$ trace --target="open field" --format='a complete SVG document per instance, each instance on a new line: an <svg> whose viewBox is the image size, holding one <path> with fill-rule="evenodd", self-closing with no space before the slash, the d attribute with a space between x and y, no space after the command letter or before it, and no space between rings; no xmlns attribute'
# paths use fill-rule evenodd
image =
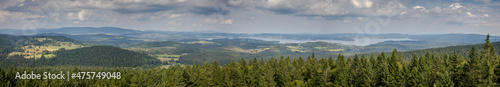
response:
<svg viewBox="0 0 500 87"><path fill-rule="evenodd" d="M225 48L225 49L238 52L244 53L257 54L263 51L269 50L271 48L263 48L249 49L244 49L237 47L228 47L230 48Z"/></svg>
<svg viewBox="0 0 500 87"><path fill-rule="evenodd" d="M47 43L38 46L36 45L28 45L20 47L18 48L22 50L22 52L12 52L8 54L11 55L22 55L26 58L40 58L43 52L44 51L48 51L49 53L55 51L56 51L62 48L68 50L85 47L86 46L76 44L72 42L62 42L54 41L56 42ZM32 38L41 42L49 41L53 41L52 39L48 38ZM56 55L50 54L49 55L45 55L46 58L51 58L55 56Z"/></svg>
<svg viewBox="0 0 500 87"><path fill-rule="evenodd" d="M342 51L345 49L338 49L331 47L313 47L316 49L320 50L333 52L338 51Z"/></svg>
<svg viewBox="0 0 500 87"><path fill-rule="evenodd" d="M160 54L155 55L162 58L178 58L182 55L174 55Z"/></svg>

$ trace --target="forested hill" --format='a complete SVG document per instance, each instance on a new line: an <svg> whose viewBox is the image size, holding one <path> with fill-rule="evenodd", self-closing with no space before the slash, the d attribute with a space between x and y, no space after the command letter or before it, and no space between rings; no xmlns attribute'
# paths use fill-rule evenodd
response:
<svg viewBox="0 0 500 87"><path fill-rule="evenodd" d="M26 58L40 58L41 53L46 53L50 51L54 51L62 48L67 49L71 49L85 47L91 45L63 36L23 36L5 35L1 35L0 33L0 58L7 58L8 56L17 55L21 55Z"/></svg>
<svg viewBox="0 0 500 87"><path fill-rule="evenodd" d="M70 50L60 50L53 52L56 56L52 58L47 58L43 57L38 59L26 59L21 56L11 56L7 59L1 59L0 65L5 66L62 66L66 65L81 66L89 66L112 67L154 67L158 66L162 63L157 59L148 55L119 48L110 46L90 46L92 47L87 47Z"/></svg>
<svg viewBox="0 0 500 87"><path fill-rule="evenodd" d="M455 51L456 51L458 55L464 56L468 56L469 54L470 49L471 51L472 46L476 46L474 47L479 51L485 50L483 48L484 44L476 44L474 45L466 45L452 46L437 48L424 49L420 50L415 50L411 51L401 52L401 54L404 58L408 59L413 57L413 54L421 55L425 55L427 52L432 53L440 53L434 55L444 55L448 54L449 55L453 55ZM495 42L491 43L497 52L495 53L500 53L500 42Z"/></svg>
<svg viewBox="0 0 500 87"><path fill-rule="evenodd" d="M156 66L160 64L161 62L157 59L148 55L119 48L110 46L94 46L90 47L80 48L76 49L67 51L59 51L55 54L58 55L52 60L54 60L58 61L50 64L57 65L75 65L96 66L100 66L123 67L129 67L148 66L152 66L150 65Z"/></svg>

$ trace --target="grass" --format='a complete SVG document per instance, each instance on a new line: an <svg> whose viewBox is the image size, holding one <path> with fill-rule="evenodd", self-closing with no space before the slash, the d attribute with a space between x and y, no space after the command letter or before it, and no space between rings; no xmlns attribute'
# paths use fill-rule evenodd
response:
<svg viewBox="0 0 500 87"><path fill-rule="evenodd" d="M286 46L290 51L295 52L307 52L303 50L304 49L299 46Z"/></svg>
<svg viewBox="0 0 500 87"><path fill-rule="evenodd" d="M49 38L32 38L37 40L39 41L42 42L45 40L53 40Z"/></svg>
<svg viewBox="0 0 500 87"><path fill-rule="evenodd" d="M56 56L55 54L48 54L43 56L48 59L52 58ZM42 54L34 54L34 58L39 59L37 58L41 58ZM33 57L32 55L31 57Z"/></svg>
<svg viewBox="0 0 500 87"><path fill-rule="evenodd" d="M336 49L332 47L313 47L316 49L320 50L333 52L338 51L342 51L345 49Z"/></svg>
<svg viewBox="0 0 500 87"><path fill-rule="evenodd" d="M45 58L52 58L56 56L57 55L51 54L47 54L49 55L44 55Z"/></svg>
<svg viewBox="0 0 500 87"><path fill-rule="evenodd" d="M19 47L25 51L23 52L13 52L8 54L11 55L15 55L20 54L25 56L25 58L40 58L43 51L46 50L51 52L61 49L59 48L64 48L67 50L69 50L83 47L85 46L74 44L76 43L68 42L58 42L54 43L46 44L40 46L30 45ZM39 41L51 40L53 39L47 38L33 38ZM44 56L47 58L51 58L56 56L53 54L49 54Z"/></svg>
<svg viewBox="0 0 500 87"><path fill-rule="evenodd" d="M345 49L331 49L327 51L333 52L336 51L343 51Z"/></svg>
<svg viewBox="0 0 500 87"><path fill-rule="evenodd" d="M263 51L269 50L271 48L264 48L250 49L244 49L237 47L228 47L230 48L225 48L225 49L238 52L247 53L253 54L257 54Z"/></svg>
<svg viewBox="0 0 500 87"><path fill-rule="evenodd" d="M178 61L179 59L180 58L162 58L158 57L157 59L158 59L163 62L169 62L170 63L172 59L175 61Z"/></svg>
<svg viewBox="0 0 500 87"><path fill-rule="evenodd" d="M178 58L182 55L174 55L160 54L155 55L162 58Z"/></svg>
<svg viewBox="0 0 500 87"><path fill-rule="evenodd" d="M330 47L313 47L316 49L321 50L325 50L329 48Z"/></svg>
<svg viewBox="0 0 500 87"><path fill-rule="evenodd" d="M205 41L201 40L199 41L195 41L189 42L187 43L193 44L197 43L204 44L213 44L215 42Z"/></svg>

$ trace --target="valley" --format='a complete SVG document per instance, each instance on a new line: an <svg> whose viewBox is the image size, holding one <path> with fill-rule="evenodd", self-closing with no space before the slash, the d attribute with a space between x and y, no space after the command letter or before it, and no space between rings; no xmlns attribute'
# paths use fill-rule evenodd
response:
<svg viewBox="0 0 500 87"><path fill-rule="evenodd" d="M389 52L396 48L399 51L408 51L431 48L461 45L477 44L482 42L484 35L466 34L447 34L425 35L387 34L368 35L354 34L257 34L241 34L214 32L185 32L163 31L139 31L135 30L110 27L102 27L98 28L88 27L69 27L57 29L46 29L38 30L34 33L17 33L13 30L9 30L11 33L31 36L27 40L24 45L13 47L18 51L9 52L8 56L21 55L25 58L40 58L43 54L45 58L51 58L57 56L51 53L60 49L70 50L72 49L98 45L113 46L145 54L154 57L163 62L185 64L201 64L206 61L210 62L217 61L224 65L237 58L243 58L247 59L258 58L262 58L266 59L275 58L285 55L293 58L306 57L313 53L320 57L338 56L338 54L343 54L349 56L356 54L365 54L385 52ZM60 37L62 36L78 41L78 43L73 42L59 41L43 37ZM492 36L492 41L500 41L500 37L496 36ZM45 44L32 45L33 42Z"/></svg>
<svg viewBox="0 0 500 87"><path fill-rule="evenodd" d="M118 33L108 32L104 29L89 29L97 32L86 31L82 33L78 32L56 32L38 33L30 35L12 35L0 34L0 74L0 79L9 82L17 82L16 85L33 85L18 82L29 81L34 84L41 85L47 83L40 80L15 80L9 79L13 71L30 70L37 72L41 70L69 70L73 72L81 70L92 71L118 71L124 73L122 80L91 80L69 81L79 85L103 82L115 86L143 86L161 83L160 86L183 86L210 85L238 86L249 85L258 86L242 80L266 82L253 82L261 85L272 86L304 86L308 85L327 86L346 86L350 85L365 86L389 84L398 85L410 84L408 85L443 86L465 85L469 86L478 85L489 85L497 83L492 81L500 81L485 78L496 78L500 71L498 64L500 49L499 36L487 36L486 40L481 38L486 35L462 34L418 35L390 34L375 35L363 38L352 38L357 34L326 34L322 35L302 34L237 34L210 32L153 32L128 30ZM494 83L479 83L479 81L489 81ZM378 79L387 79L392 82L386 82ZM361 85L352 82L367 82ZM127 84L113 84L119 81ZM411 81L421 81L426 83L415 83ZM481 71L489 71L495 73L485 73ZM214 82L215 81L233 81L231 82ZM474 76L489 76L487 77L472 77ZM122 29L112 28L116 31ZM217 84L204 84L213 82ZM22 68L12 68L13 66ZM363 76L368 78L358 78ZM478 79L466 80L470 78ZM1 85L11 85L9 83ZM60 84L51 84L61 86Z"/></svg>

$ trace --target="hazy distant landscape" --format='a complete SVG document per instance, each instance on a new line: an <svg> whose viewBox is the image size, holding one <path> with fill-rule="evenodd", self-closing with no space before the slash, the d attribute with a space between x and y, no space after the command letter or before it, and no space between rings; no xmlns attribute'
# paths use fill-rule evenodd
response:
<svg viewBox="0 0 500 87"><path fill-rule="evenodd" d="M449 46L478 44L482 42L485 35L471 34L442 34L420 35L394 34L385 34L369 35L348 33L330 34L274 34L270 33L262 34L244 34L213 32L184 32L162 31L143 31L111 27L101 27L97 28L91 27L68 27L57 29L19 30L0 30L8 35L9 42L12 42L15 36L9 36L8 34L39 37L50 36L62 36L70 38L83 43L87 46L96 46L100 45L109 46L114 46L133 51L147 54L165 61L175 60L174 63L186 64L190 64L194 63L201 64L206 61L211 62L218 61L223 65L237 59L242 58L252 59L261 57L267 59L272 57L277 58L283 55L297 58L309 56L311 53L315 53L317 57L324 57L337 56L339 53L347 55L387 52L397 49L400 51L408 51ZM490 41L500 41L500 36L492 36ZM57 51L57 49L36 49L39 50L48 50L52 52ZM18 47L14 47L15 50L25 50L27 49ZM34 56L33 58L37 58L40 56ZM31 33L22 33L24 32L33 32Z"/></svg>

